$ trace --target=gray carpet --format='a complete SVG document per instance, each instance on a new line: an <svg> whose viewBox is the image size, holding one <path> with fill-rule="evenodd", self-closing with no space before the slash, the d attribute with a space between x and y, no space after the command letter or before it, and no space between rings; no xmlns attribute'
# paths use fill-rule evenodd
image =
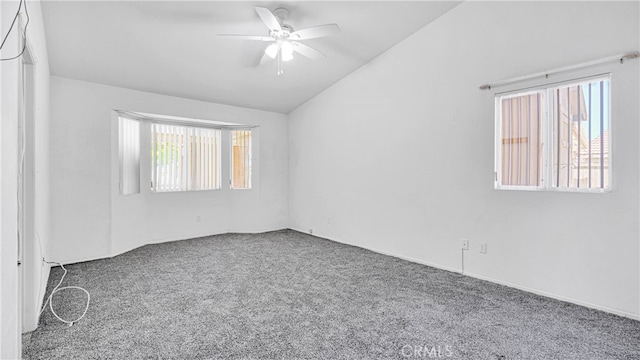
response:
<svg viewBox="0 0 640 360"><path fill-rule="evenodd" d="M71 327L59 322L47 310L41 319L39 329L23 337L24 357L30 359L131 359L135 358L188 359L394 359L640 359L640 322L562 302L288 230L253 235L231 234L146 246L113 258L70 265L64 285L79 285L91 292L92 301L86 317ZM56 294L54 301L59 314L71 318L83 310L84 295L79 290ZM59 280L63 270L57 267L51 271L47 295Z"/></svg>

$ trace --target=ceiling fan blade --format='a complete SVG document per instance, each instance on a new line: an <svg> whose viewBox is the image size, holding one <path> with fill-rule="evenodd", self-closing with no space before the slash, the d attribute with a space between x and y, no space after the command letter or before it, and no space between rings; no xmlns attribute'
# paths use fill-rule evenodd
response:
<svg viewBox="0 0 640 360"><path fill-rule="evenodd" d="M296 42L292 42L294 51L306 57L314 60L318 60L324 58L326 58L326 55L317 50L314 49L302 43Z"/></svg>
<svg viewBox="0 0 640 360"><path fill-rule="evenodd" d="M264 42L270 41L274 41L275 39L269 36L251 35L230 34L217 34L217 36L228 37L236 38L238 39L245 40L249 40L266 41Z"/></svg>
<svg viewBox="0 0 640 360"><path fill-rule="evenodd" d="M329 36L340 32L340 27L336 24L327 24L299 30L291 33L289 37L293 40L303 40Z"/></svg>
<svg viewBox="0 0 640 360"><path fill-rule="evenodd" d="M255 7L255 9L258 14L270 31L277 32L282 31L282 28L279 22L272 12L266 8L260 7Z"/></svg>

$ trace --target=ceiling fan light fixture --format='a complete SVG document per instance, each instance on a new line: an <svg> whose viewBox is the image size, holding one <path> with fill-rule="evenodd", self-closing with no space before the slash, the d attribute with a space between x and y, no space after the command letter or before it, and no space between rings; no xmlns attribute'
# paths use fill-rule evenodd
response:
<svg viewBox="0 0 640 360"><path fill-rule="evenodd" d="M293 59L293 51L294 51L292 43L288 41L283 41L281 45L282 59L284 61L289 61Z"/></svg>
<svg viewBox="0 0 640 360"><path fill-rule="evenodd" d="M273 43L266 48L265 53L265 54L274 59L276 58L279 48L278 44L277 43Z"/></svg>
<svg viewBox="0 0 640 360"><path fill-rule="evenodd" d="M283 61L287 62L293 59L293 55L292 53L290 54L283 53L282 58Z"/></svg>

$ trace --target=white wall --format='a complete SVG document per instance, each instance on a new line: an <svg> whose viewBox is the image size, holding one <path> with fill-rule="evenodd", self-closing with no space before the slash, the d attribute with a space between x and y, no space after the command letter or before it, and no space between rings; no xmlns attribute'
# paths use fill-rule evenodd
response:
<svg viewBox="0 0 640 360"><path fill-rule="evenodd" d="M30 21L27 35L35 62L33 83L35 87L33 108L34 128L29 138L35 138L34 158L36 167L29 170L34 178L35 196L34 230L38 233L44 248L40 249L39 243L32 237L26 238L23 256L24 320L22 325L20 312L17 263L17 222L18 210L17 199L19 152L18 148L19 80L22 59L3 61L0 68L1 76L1 89L0 104L2 119L0 130L0 160L2 171L0 179L0 323L1 330L0 345L0 358L21 358L20 334L22 330L26 331L34 329L37 323L37 312L42 300L50 267L43 265L40 259L47 255L46 249L49 238L49 175L48 158L49 94L49 69L46 44L39 1L28 1ZM1 18L1 34L5 35L18 7L18 1L4 1L0 3ZM3 58L19 54L22 42L17 38L18 31L14 29L1 54Z"/></svg>
<svg viewBox="0 0 640 360"><path fill-rule="evenodd" d="M482 278L639 319L640 262L639 253L639 83L638 60L613 66L612 147L615 191L606 195L550 192L498 191L493 189L494 134L493 91L480 91L477 86L493 81L587 61L639 49L639 2L465 2L297 109L289 115L289 227L306 232L312 228L317 235L455 271L461 271L461 238L469 238L472 250L465 252L465 273ZM478 253L479 241L488 242L488 254Z"/></svg>
<svg viewBox="0 0 640 360"><path fill-rule="evenodd" d="M228 232L259 232L285 228L288 220L287 205L287 158L287 115L135 91L52 76L51 85L51 158L52 214L52 232L51 251L53 260L67 263L112 256L148 243L189 238ZM125 110L156 114L178 116L254 125L258 125L254 147L254 189L229 191L227 178L223 177L221 190L179 193L150 193L144 190L140 195L120 196L117 192L117 145L115 121L112 110ZM227 149L223 146L223 164L228 164ZM223 165L223 176L228 173L228 166ZM142 178L148 177L143 168ZM194 220L200 215L200 223Z"/></svg>

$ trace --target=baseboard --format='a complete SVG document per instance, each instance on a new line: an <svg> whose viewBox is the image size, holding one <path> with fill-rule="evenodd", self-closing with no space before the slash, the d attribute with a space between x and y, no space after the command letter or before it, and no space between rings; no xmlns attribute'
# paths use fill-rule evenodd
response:
<svg viewBox="0 0 640 360"><path fill-rule="evenodd" d="M186 236L179 236L152 240L143 244L119 250L111 253L108 259L114 257L147 245L158 244L176 241L180 241L200 238L219 235L237 233L235 232L224 231L226 232L213 233L201 234L194 234ZM275 231L282 230L285 228L277 228L279 229L262 230L241 232L247 234L256 234Z"/></svg>
<svg viewBox="0 0 640 360"><path fill-rule="evenodd" d="M48 281L51 269L51 265L47 263L44 263L41 275L40 284L40 288L39 301L37 309L38 309L37 322L39 325L40 316L40 312L43 306L45 299Z"/></svg>
<svg viewBox="0 0 640 360"><path fill-rule="evenodd" d="M151 240L151 241L112 251L108 254L88 257L64 261L62 262L54 261L52 262L61 263L64 265L68 265L91 261L113 258L114 257L147 245L159 244L169 242L187 240L211 236L235 233L238 232L233 232L225 231L227 232L199 234L183 235L174 237ZM248 234L255 234L275 231L284 230L287 228L277 228L275 229L268 229L251 231L241 232Z"/></svg>
<svg viewBox="0 0 640 360"><path fill-rule="evenodd" d="M30 333L38 328L40 319L40 312L43 306L46 293L51 265L41 262L35 266L41 266L40 273L38 274L37 293L34 295L36 304L34 308L31 308L31 299L23 298L23 322L21 325L21 333L24 334Z"/></svg>
<svg viewBox="0 0 640 360"><path fill-rule="evenodd" d="M218 232L220 233L195 234L172 237L158 239L154 239L144 243L119 249L111 252L106 258L112 258L134 250L141 247L148 245L158 244L176 241L180 241L205 237L219 235L227 233L228 232Z"/></svg>
<svg viewBox="0 0 640 360"><path fill-rule="evenodd" d="M465 272L464 275L505 286L517 289L550 298L582 306L601 311L624 317L636 320L640 320L640 314L635 314L587 302L568 297L544 291L523 286L495 279L485 276L473 273Z"/></svg>
<svg viewBox="0 0 640 360"><path fill-rule="evenodd" d="M453 268L415 258L400 255L374 248L355 244L331 237L318 234L312 235L313 236L339 243L360 248L384 255L394 257L416 263L447 271L456 273L520 290L558 300L602 311L624 317L636 320L640 320L640 314L636 314L611 308L604 306L583 301L553 293L516 284L473 273L467 272L462 273L460 269ZM153 240L153 241L117 251L105 256L98 256L70 262L65 262L64 265L82 262L111 258L125 253L146 245L165 243L166 242L179 241L203 237L225 234L230 232L220 233L200 235L184 236ZM259 233L282 230L284 229L275 229L271 230L246 232L244 233ZM307 232L299 229L289 228L291 230L307 234Z"/></svg>
<svg viewBox="0 0 640 360"><path fill-rule="evenodd" d="M376 248L358 245L322 235L311 234L311 236L329 240L335 242L364 249L367 250L384 255L393 257L428 266L455 273L461 274L460 269L453 268L410 257L405 256L391 253L386 251L380 250ZM307 232L291 228L289 229L291 230L307 234L309 233Z"/></svg>
<svg viewBox="0 0 640 360"><path fill-rule="evenodd" d="M39 325L40 321L41 312L45 300L47 288L51 266L50 264L46 263L41 263L42 269L40 275L39 283L39 287L38 292L39 290L37 301L38 301L36 310L35 323L33 327L28 331L32 331L37 329Z"/></svg>
<svg viewBox="0 0 640 360"><path fill-rule="evenodd" d="M353 246L375 252L380 254L394 257L420 264L443 270L458 273L467 276L524 291L538 295L570 303L605 312L624 317L636 320L640 320L640 314L635 314L583 301L544 291L503 281L482 275L466 272L462 273L460 269L451 268L446 266L392 253L374 248L358 245L333 238L317 234L312 235L313 236L343 244ZM306 231L290 228L291 230L303 233L308 234Z"/></svg>

